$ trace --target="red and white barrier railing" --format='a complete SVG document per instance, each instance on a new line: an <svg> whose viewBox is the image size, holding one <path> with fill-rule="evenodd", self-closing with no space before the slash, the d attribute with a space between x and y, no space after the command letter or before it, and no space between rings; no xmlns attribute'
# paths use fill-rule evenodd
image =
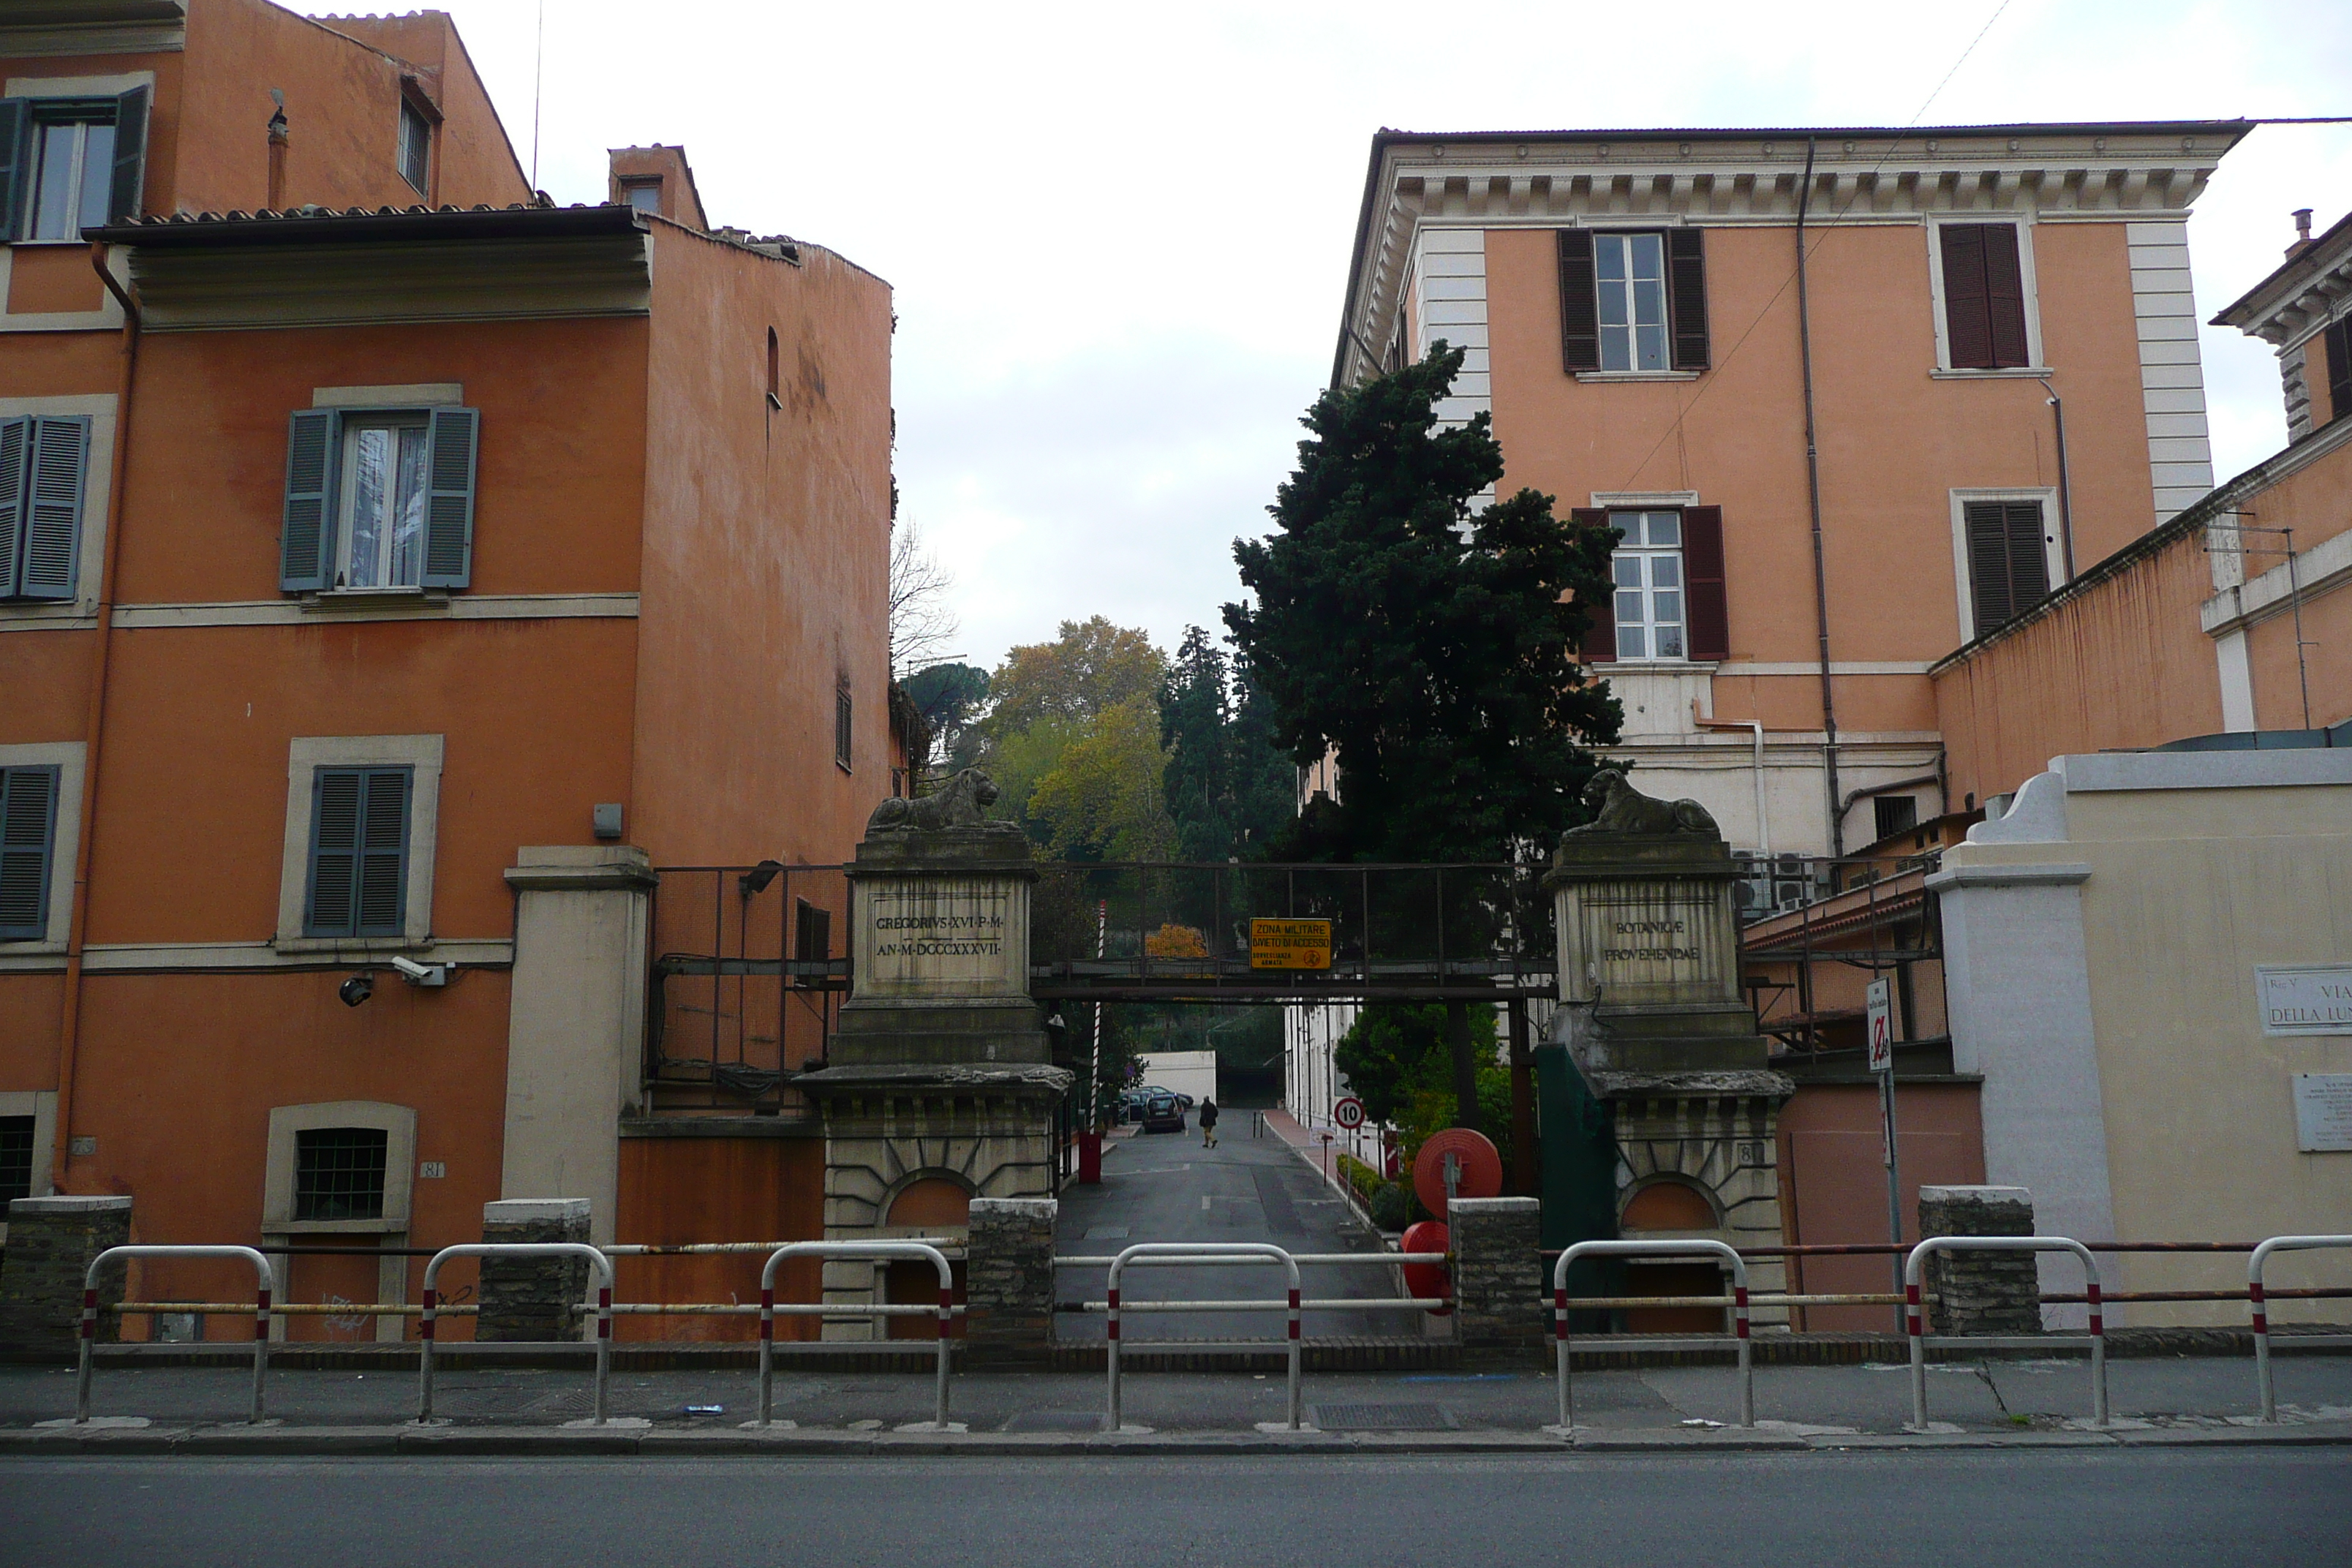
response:
<svg viewBox="0 0 2352 1568"><path fill-rule="evenodd" d="M2271 1346L2263 1273L2270 1256L2276 1251L2352 1248L2352 1236L2336 1235L2273 1237L2257 1245L2250 1257L2248 1295L2251 1310L2262 1420L2266 1423L2277 1422L2275 1394L2271 1362ZM2352 1334L2297 1335L2296 1344L2312 1348L2352 1348Z"/></svg>
<svg viewBox="0 0 2352 1568"><path fill-rule="evenodd" d="M2095 1426L2105 1427L2110 1422L2105 1357L2105 1345L2101 1279L2091 1250L2078 1240L2054 1237L1941 1237L1926 1239L1910 1249L1905 1266L1906 1330L1909 1338L1914 1429L1924 1429L1927 1426L1925 1361L1926 1348L1954 1346L1980 1350L2087 1348L2090 1353ZM2071 1252L2084 1268L2088 1321L2088 1335L1928 1335L1924 1331L1922 1293L1924 1263L1930 1254L1997 1251Z"/></svg>
<svg viewBox="0 0 2352 1568"><path fill-rule="evenodd" d="M436 1361L436 1325L438 1308L437 1276L442 1266L454 1258L579 1258L593 1264L596 1282L596 1350L593 1391L593 1425L603 1426L607 1420L607 1386L611 1342L614 1271L611 1260L599 1249L583 1242L458 1244L443 1248L427 1262L424 1272L419 1325L420 1351L419 1426L431 1423Z"/></svg>
<svg viewBox="0 0 2352 1568"><path fill-rule="evenodd" d="M1692 1238L1676 1240L1601 1240L1578 1242L1560 1252L1553 1269L1553 1301L1559 1430L1565 1435L1574 1430L1570 1367L1571 1344L1568 1325L1570 1302L1566 1285L1568 1269L1576 1259L1593 1257L1696 1258L1719 1259L1733 1274L1732 1307L1739 1385L1738 1426L1752 1427L1755 1424L1748 1276L1745 1261L1735 1248L1719 1241ZM1643 1335L1638 1344L1603 1345L1605 1349L1714 1348L1722 1343L1720 1335L1664 1340Z"/></svg>
<svg viewBox="0 0 2352 1568"><path fill-rule="evenodd" d="M1269 1243L1168 1242L1134 1244L1123 1249L1109 1262L1107 1290L1108 1409L1109 1431L1118 1432L1122 1426L1121 1384L1122 1311L1255 1310L1285 1310L1286 1314L1287 1428L1294 1431L1301 1429L1300 1382L1302 1289L1298 1261L1286 1249ZM1287 1289L1285 1300L1150 1301L1122 1305L1120 1280L1127 1268L1159 1266L1245 1266L1278 1263L1286 1272Z"/></svg>
<svg viewBox="0 0 2352 1568"><path fill-rule="evenodd" d="M235 1258L250 1261L257 1268L257 1281L250 1425L262 1422L272 1297L272 1275L268 1258L256 1248L236 1245L128 1245L107 1247L91 1259L85 1276L79 1330L76 1424L89 1423L94 1344L99 1310L98 1285L100 1269L111 1260L136 1258Z"/></svg>
<svg viewBox="0 0 2352 1568"><path fill-rule="evenodd" d="M940 1290L937 1316L937 1352L934 1430L944 1432L949 1428L949 1390L951 1322L960 1310L954 1303L951 1263L936 1246L912 1241L841 1242L813 1241L782 1244L770 1255L761 1270L760 1316L758 1427L772 1425L773 1321L777 1312L809 1315L886 1317L928 1313L934 1310L918 1305L793 1303L778 1304L775 1300L774 1277L781 1263L797 1257L857 1260L914 1259L930 1261L938 1272Z"/></svg>

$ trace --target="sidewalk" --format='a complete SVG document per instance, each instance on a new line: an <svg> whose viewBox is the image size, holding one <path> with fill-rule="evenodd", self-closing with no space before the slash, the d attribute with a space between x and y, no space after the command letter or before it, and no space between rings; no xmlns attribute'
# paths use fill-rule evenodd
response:
<svg viewBox="0 0 2352 1568"><path fill-rule="evenodd" d="M2109 1368L2114 1427L2090 1430L2088 1371L2083 1358L1951 1363L1930 1368L1930 1429L1911 1434L1907 1368L1897 1363L1758 1369L1756 1429L1736 1427L1737 1382L1728 1367L1682 1367L1574 1374L1578 1430L1571 1441L1544 1428L1557 1419L1553 1381L1537 1372L1308 1374L1301 1385L1307 1434L1265 1429L1284 1417L1283 1374L1145 1373L1125 1380L1126 1432L1101 1431L1107 1385L1098 1373L981 1373L953 1378L950 1434L930 1432L932 1382L923 1374L894 1373L782 1373L775 1383L776 1431L748 1431L757 1389L751 1373L724 1370L614 1373L607 1394L615 1426L590 1429L591 1380L584 1372L550 1368L448 1370L436 1380L436 1409L450 1425L415 1428L415 1374L287 1370L269 1374L266 1427L242 1423L248 1382L243 1368L100 1368L94 1382L93 1415L149 1424L50 1426L73 1413L74 1375L68 1368L0 1367L0 1456L42 1452L652 1452L938 1450L1022 1453L1266 1449L1496 1452L1558 1449L2048 1446L2284 1442L2352 1444L2352 1355L2310 1354L2278 1358L2280 1426L2257 1425L2252 1363L2237 1356L2114 1362Z"/></svg>

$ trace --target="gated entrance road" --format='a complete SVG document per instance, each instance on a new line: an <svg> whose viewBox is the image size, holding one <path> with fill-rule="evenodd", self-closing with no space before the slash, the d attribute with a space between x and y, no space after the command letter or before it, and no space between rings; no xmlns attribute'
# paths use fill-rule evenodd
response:
<svg viewBox="0 0 2352 1568"><path fill-rule="evenodd" d="M1278 1139L1252 1140L1247 1110L1228 1110L1216 1149L1202 1149L1197 1125L1181 1134L1140 1134L1107 1142L1101 1186L1067 1186L1062 1192L1057 1251L1062 1256L1108 1257L1137 1242L1267 1241L1297 1253L1377 1252L1379 1243L1335 1193ZM1181 1265L1133 1269L1123 1282L1124 1300L1282 1299L1285 1283L1279 1268L1188 1268ZM1267 1311L1129 1315L1122 1333L1129 1344L1177 1340L1279 1342L1285 1331L1285 1314L1277 1308ZM1421 1337L1423 1313L1391 1311L1308 1311L1302 1321L1305 1337ZM1393 1297L1401 1294L1390 1267L1311 1267L1304 1271L1307 1297ZM1055 1300L1065 1303L1105 1299L1107 1268L1091 1267L1059 1269ZM1064 1339L1101 1341L1105 1331L1101 1314L1059 1313L1055 1331Z"/></svg>

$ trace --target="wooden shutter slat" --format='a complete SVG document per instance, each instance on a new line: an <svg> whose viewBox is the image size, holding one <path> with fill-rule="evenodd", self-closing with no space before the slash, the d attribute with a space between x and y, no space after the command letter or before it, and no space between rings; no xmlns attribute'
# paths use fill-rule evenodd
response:
<svg viewBox="0 0 2352 1568"><path fill-rule="evenodd" d="M1591 232L1580 229L1558 230L1558 243L1563 365L1566 373L1600 369L1601 353Z"/></svg>
<svg viewBox="0 0 2352 1568"><path fill-rule="evenodd" d="M60 769L53 765L0 769L0 940L37 941L47 937L47 895Z"/></svg>
<svg viewBox="0 0 2352 1568"><path fill-rule="evenodd" d="M1696 660L1721 660L1729 658L1725 552L1721 508L1715 506L1686 507L1682 513L1683 553L1687 657Z"/></svg>
<svg viewBox="0 0 2352 1568"><path fill-rule="evenodd" d="M2339 319L2325 329L2321 336L2326 357L2329 404L2327 419L2316 423L2326 424L2352 414L2352 320Z"/></svg>
<svg viewBox="0 0 2352 1568"><path fill-rule="evenodd" d="M143 206L143 166L148 130L150 89L142 84L119 95L116 112L114 153L110 183L108 221L114 224L140 214Z"/></svg>
<svg viewBox="0 0 2352 1568"><path fill-rule="evenodd" d="M1667 230L1670 321L1673 344L1673 367L1678 370L1703 371L1709 368L1710 354L1704 255L1704 230L1695 227L1680 227Z"/></svg>
<svg viewBox="0 0 2352 1568"><path fill-rule="evenodd" d="M1591 618L1591 625L1582 639L1581 655L1585 662L1613 661L1618 658L1614 616L1613 592L1605 586L1597 602L1585 606ZM1578 528L1609 528L1609 518L1605 509L1579 508L1570 510L1570 521Z"/></svg>
<svg viewBox="0 0 2352 1568"><path fill-rule="evenodd" d="M335 410L298 410L290 416L288 464L281 537L281 590L288 592L322 592L329 584L334 534L333 505L336 473L340 459L339 416Z"/></svg>
<svg viewBox="0 0 2352 1568"><path fill-rule="evenodd" d="M354 933L363 935L398 935L404 927L404 877L407 835L409 773L408 769L371 769L364 776L363 802L359 823L359 868Z"/></svg>
<svg viewBox="0 0 2352 1568"><path fill-rule="evenodd" d="M1951 368L1991 368L1993 364L1990 302L1987 299L1983 226L1946 224L1939 227L1944 284L1947 339Z"/></svg>
<svg viewBox="0 0 2352 1568"><path fill-rule="evenodd" d="M2030 364L2018 231L2012 224L1982 225L1981 229L1990 363L1997 368L2020 368Z"/></svg>
<svg viewBox="0 0 2352 1568"><path fill-rule="evenodd" d="M21 515L22 564L16 590L20 597L64 602L74 597L78 575L78 543L81 525L90 419L86 416L34 416L29 434L24 509Z"/></svg>
<svg viewBox="0 0 2352 1568"><path fill-rule="evenodd" d="M32 420L21 416L0 420L0 598L14 597L17 591L21 568L22 527L27 460L31 441Z"/></svg>
<svg viewBox="0 0 2352 1568"><path fill-rule="evenodd" d="M2011 615L2019 615L2049 595L2047 548L2041 507L2038 502L2011 502L2005 507L2004 529L2007 543Z"/></svg>
<svg viewBox="0 0 2352 1568"><path fill-rule="evenodd" d="M469 408L444 408L432 411L428 437L429 494L427 499L422 584L428 587L464 588L470 583L479 412Z"/></svg>
<svg viewBox="0 0 2352 1568"><path fill-rule="evenodd" d="M358 858L362 776L359 770L321 768L314 773L311 867L307 931L314 935L352 935L353 900L358 881Z"/></svg>
<svg viewBox="0 0 2352 1568"><path fill-rule="evenodd" d="M1964 508L1964 525L1969 570L1974 637L1981 637L2007 620L2011 614L2004 509L2000 502L1969 502Z"/></svg>
<svg viewBox="0 0 2352 1568"><path fill-rule="evenodd" d="M16 237L18 218L22 208L23 177L31 160L25 155L29 145L28 138L30 100L22 98L0 100L0 243Z"/></svg>

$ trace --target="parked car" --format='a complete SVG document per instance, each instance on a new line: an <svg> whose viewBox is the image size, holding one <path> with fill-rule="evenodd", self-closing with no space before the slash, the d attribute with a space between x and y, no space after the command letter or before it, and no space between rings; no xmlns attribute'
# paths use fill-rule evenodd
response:
<svg viewBox="0 0 2352 1568"><path fill-rule="evenodd" d="M1181 1133L1186 1128L1185 1110L1174 1095L1163 1092L1150 1095L1145 1104L1142 1121L1143 1130L1147 1132L1172 1131Z"/></svg>
<svg viewBox="0 0 2352 1568"><path fill-rule="evenodd" d="M1161 1086L1145 1085L1138 1092L1145 1096L1166 1094L1172 1096L1182 1108L1189 1110L1195 1105L1195 1097L1181 1092L1170 1090Z"/></svg>

